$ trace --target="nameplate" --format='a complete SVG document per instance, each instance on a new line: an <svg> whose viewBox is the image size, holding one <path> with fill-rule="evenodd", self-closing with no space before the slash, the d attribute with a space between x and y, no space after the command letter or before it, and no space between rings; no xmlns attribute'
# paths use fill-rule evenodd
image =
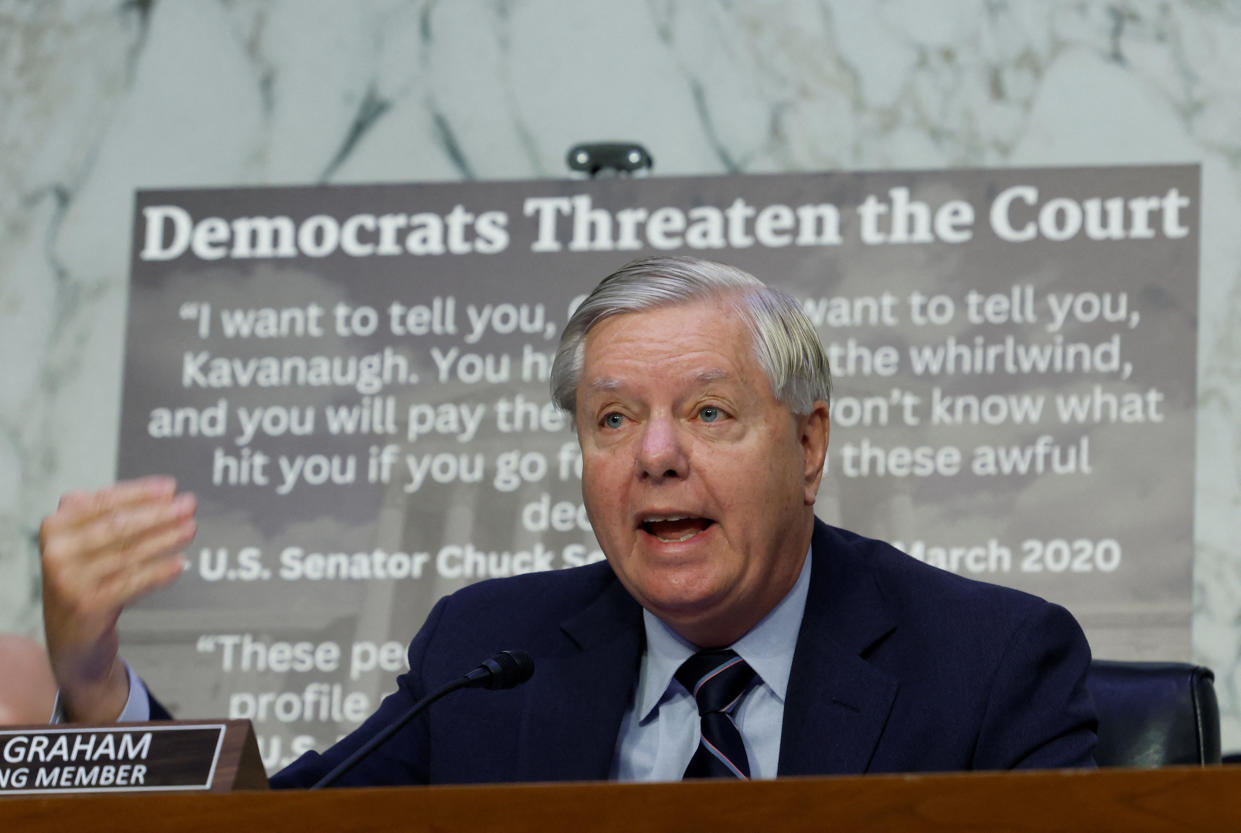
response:
<svg viewBox="0 0 1241 833"><path fill-rule="evenodd" d="M250 727L230 721L215 723L176 722L115 725L44 727L0 730L0 795L155 791L209 791L235 788L236 765L227 767L231 773L227 783L222 783L219 771L225 746L241 748L245 743L225 743L231 729L243 730L258 755ZM250 782L243 786L266 786L264 777L261 784Z"/></svg>

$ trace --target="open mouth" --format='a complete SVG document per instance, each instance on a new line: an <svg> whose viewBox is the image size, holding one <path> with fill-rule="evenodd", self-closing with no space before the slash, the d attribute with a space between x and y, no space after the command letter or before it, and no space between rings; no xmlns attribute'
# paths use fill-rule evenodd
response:
<svg viewBox="0 0 1241 833"><path fill-rule="evenodd" d="M640 526L645 532L655 537L663 543L681 543L689 540L714 524L712 520L707 518L686 516L653 516L643 520Z"/></svg>

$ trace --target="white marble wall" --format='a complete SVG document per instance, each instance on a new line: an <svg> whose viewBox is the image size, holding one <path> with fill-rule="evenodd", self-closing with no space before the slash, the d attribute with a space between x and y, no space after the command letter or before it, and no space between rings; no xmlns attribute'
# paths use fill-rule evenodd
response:
<svg viewBox="0 0 1241 833"><path fill-rule="evenodd" d="M139 187L561 177L565 150L581 139L632 138L647 144L662 175L816 170L1198 162L1204 167L1193 658L1214 667L1224 714L1225 749L1241 750L1241 187L1241 4L1233 2L990 0L789 0L785 2L478 0L148 0L0 0L0 442L0 630L38 631L36 539L40 519L68 487L106 483L114 467L132 193Z"/></svg>

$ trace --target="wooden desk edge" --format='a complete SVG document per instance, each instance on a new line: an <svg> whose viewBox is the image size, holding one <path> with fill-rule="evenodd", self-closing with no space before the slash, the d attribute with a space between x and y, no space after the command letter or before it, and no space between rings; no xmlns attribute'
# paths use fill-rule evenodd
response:
<svg viewBox="0 0 1241 833"><path fill-rule="evenodd" d="M1241 832L1241 768L1220 766L1133 770L1006 772L795 778L745 783L724 781L663 784L568 783L347 789L323 791L236 792L228 794L103 794L0 798L0 828L28 831L72 829L77 823L91 830L141 831L175 829L183 833L229 826L268 833L322 829L436 831L474 830L541 831L686 832L868 830L928 831L1143 831L1200 830Z"/></svg>

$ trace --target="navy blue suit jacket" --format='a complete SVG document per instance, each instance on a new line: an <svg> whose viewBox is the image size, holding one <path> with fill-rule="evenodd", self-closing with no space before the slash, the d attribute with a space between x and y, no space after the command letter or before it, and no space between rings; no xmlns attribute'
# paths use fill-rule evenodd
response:
<svg viewBox="0 0 1241 833"><path fill-rule="evenodd" d="M838 774L1091 766L1096 722L1084 681L1091 654L1079 626L1066 610L1024 593L965 579L925 565L881 542L815 522L811 584L788 687L779 759L780 775ZM585 567L478 583L438 602L409 648L410 671L399 678L397 691L356 731L324 753L308 753L272 778L273 787L309 786L425 694L459 676L499 649L520 649L531 653L537 669L529 683L508 691L462 690L438 702L342 778L341 785L600 780L610 775L621 720L633 697L644 640L641 611L605 562Z"/></svg>

